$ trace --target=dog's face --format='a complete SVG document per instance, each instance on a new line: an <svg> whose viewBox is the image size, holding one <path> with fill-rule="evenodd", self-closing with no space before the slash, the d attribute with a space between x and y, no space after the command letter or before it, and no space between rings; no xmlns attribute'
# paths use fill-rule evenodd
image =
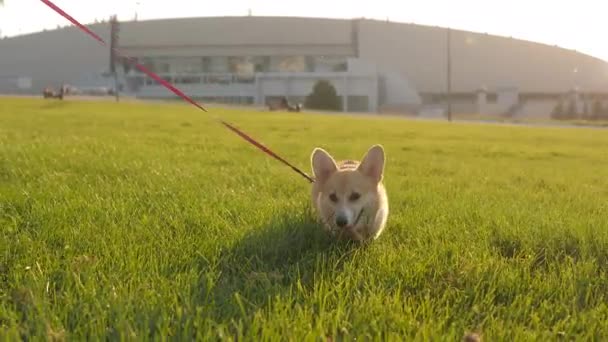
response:
<svg viewBox="0 0 608 342"><path fill-rule="evenodd" d="M383 148L378 144L370 148L360 163L356 162L346 162L339 164L324 150L318 148L313 151L312 158L312 165L319 192L316 201L321 218L334 232L354 236L358 235L362 228L373 220L378 209L379 196L378 185L382 180L385 160Z"/></svg>

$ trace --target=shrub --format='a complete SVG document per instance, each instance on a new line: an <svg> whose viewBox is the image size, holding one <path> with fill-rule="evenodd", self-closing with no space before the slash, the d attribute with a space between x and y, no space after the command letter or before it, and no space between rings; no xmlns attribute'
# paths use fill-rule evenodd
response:
<svg viewBox="0 0 608 342"><path fill-rule="evenodd" d="M312 93L307 97L305 103L307 108L323 110L341 110L341 101L334 86L328 81L324 80L320 80L314 85Z"/></svg>

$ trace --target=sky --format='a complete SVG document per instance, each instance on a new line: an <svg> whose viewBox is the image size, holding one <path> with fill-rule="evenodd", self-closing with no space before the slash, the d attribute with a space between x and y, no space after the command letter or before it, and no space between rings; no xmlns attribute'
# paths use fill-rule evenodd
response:
<svg viewBox="0 0 608 342"><path fill-rule="evenodd" d="M103 1L81 0L53 0L57 5L82 22L89 23L107 18L114 13L121 20L132 20L137 12L138 20L165 18L209 16L241 16L249 14L263 16L288 16L377 19L453 28L524 39L576 50L608 61L608 1L602 0L389 0L360 1L354 0L311 0L301 1L259 0L227 0L221 1L189 0L107 0ZM0 36L11 36L55 28L59 25L64 27L69 23L38 0L4 0L5 6L0 8Z"/></svg>

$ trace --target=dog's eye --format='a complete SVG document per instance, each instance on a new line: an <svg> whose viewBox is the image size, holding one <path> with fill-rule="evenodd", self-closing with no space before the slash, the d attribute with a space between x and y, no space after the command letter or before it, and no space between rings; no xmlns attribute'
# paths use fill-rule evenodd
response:
<svg viewBox="0 0 608 342"><path fill-rule="evenodd" d="M352 201L356 201L360 198L360 194L356 192L354 192L349 196L349 200Z"/></svg>
<svg viewBox="0 0 608 342"><path fill-rule="evenodd" d="M334 203L338 201L337 195L335 193L331 193L333 194L330 194L329 198L333 203L334 201Z"/></svg>

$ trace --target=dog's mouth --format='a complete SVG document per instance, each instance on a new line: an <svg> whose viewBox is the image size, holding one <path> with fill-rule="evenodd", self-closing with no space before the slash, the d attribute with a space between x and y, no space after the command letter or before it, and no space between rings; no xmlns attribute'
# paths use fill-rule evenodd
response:
<svg viewBox="0 0 608 342"><path fill-rule="evenodd" d="M356 227L360 220L362 216L364 209L362 208L359 212L356 218L356 219L353 223L353 224L345 226L344 229L348 230L352 230L355 226Z"/></svg>

